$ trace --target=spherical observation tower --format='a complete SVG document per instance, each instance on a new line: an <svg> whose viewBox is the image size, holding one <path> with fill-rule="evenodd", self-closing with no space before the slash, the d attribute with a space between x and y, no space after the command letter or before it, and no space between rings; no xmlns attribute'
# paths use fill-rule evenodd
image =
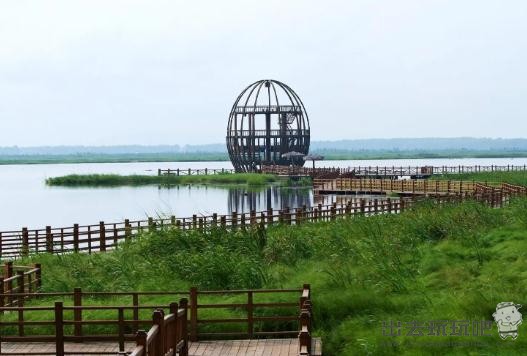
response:
<svg viewBox="0 0 527 356"><path fill-rule="evenodd" d="M237 172L249 172L257 170L263 165L291 165L300 166L304 164L303 156L308 154L310 139L310 130L308 116L301 99L288 85L275 80L260 80L250 85L241 92L231 109L228 123L226 141L228 150L232 164Z"/></svg>

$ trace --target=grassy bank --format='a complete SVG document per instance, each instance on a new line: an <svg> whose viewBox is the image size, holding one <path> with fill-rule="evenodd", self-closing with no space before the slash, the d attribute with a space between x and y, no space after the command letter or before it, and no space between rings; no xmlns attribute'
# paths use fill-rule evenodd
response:
<svg viewBox="0 0 527 356"><path fill-rule="evenodd" d="M440 176L434 176L433 178L448 180L472 180L482 182L503 182L507 183L520 185L527 186L527 171L516 171L514 172L486 172L474 173L452 174Z"/></svg>
<svg viewBox="0 0 527 356"><path fill-rule="evenodd" d="M85 187L105 187L128 186L157 185L199 184L246 184L251 186L264 185L278 181L277 176L269 174L263 174L243 173L229 174L198 175L184 176L164 175L160 176L144 175L127 175L105 174L69 175L58 177L54 177L46 179L46 184L50 186Z"/></svg>
<svg viewBox="0 0 527 356"><path fill-rule="evenodd" d="M312 285L316 333L323 337L325 355L346 355L369 354L374 355L521 354L527 352L527 328L522 324L518 340L500 340L494 323L489 337L406 336L405 322L439 320L491 320L497 303L507 300L526 305L527 282L527 199L522 199L503 209L493 209L471 202L440 207L427 203L399 215L389 215L307 224L299 226L275 226L268 229L232 233L217 229L207 233L167 230L144 234L113 252L90 255L37 256L19 263L39 262L43 264L44 291L69 291L78 286L90 291L171 290L184 290L193 284L203 289L268 288L296 287L308 282ZM383 336L382 322L402 321L403 335L394 337ZM476 342L475 346L451 346L449 342ZM240 311L211 311L236 316ZM50 304L50 300L31 303Z"/></svg>

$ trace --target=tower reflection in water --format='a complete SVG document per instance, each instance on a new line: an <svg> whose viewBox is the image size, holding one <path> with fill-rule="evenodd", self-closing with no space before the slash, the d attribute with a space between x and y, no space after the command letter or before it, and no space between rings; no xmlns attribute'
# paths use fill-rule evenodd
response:
<svg viewBox="0 0 527 356"><path fill-rule="evenodd" d="M313 190L309 188L300 189L279 187L280 186L272 186L257 190L247 188L235 188L229 189L228 198L228 212L248 213L252 210L259 211L265 211L270 208L274 210L280 210L286 208L294 209L301 207L311 207L319 204L326 205L330 205L334 203L338 205L344 205L349 202L358 204L361 199L370 200L378 199L379 200L386 199L385 195L313 195ZM399 198L391 198L396 201Z"/></svg>
<svg viewBox="0 0 527 356"><path fill-rule="evenodd" d="M228 208L230 212L247 213L252 210L259 211L264 211L270 208L277 210L283 209L287 207L292 208L305 206L310 208L313 204L313 195L311 189L295 189L283 188L276 186L271 186L260 190L256 190L245 188L237 188L229 190L228 199Z"/></svg>

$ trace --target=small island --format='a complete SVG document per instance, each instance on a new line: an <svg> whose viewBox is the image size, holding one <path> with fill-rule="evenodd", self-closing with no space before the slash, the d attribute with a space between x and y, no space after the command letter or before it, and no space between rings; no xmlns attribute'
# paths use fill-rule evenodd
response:
<svg viewBox="0 0 527 356"><path fill-rule="evenodd" d="M271 174L245 173L218 173L220 174L202 175L187 175L183 176L169 175L129 175L107 174L84 174L86 175L74 174L49 178L45 181L47 185L52 186L83 187L106 187L129 186L160 185L202 184L227 185L238 185L242 184L252 186L259 186L279 182L278 176Z"/></svg>

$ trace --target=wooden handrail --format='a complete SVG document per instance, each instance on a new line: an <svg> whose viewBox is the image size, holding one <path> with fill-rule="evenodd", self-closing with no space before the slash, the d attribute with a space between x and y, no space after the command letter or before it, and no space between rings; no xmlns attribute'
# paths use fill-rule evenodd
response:
<svg viewBox="0 0 527 356"><path fill-rule="evenodd" d="M343 167L319 167L319 168L279 166L264 166L259 170L263 173L267 173L283 175L308 175L312 177L319 177L336 178L347 175L360 176L385 177L401 176L422 177L428 177L434 175L459 174L466 173L493 172L527 171L527 165L507 165L499 166L495 165L487 166L482 166L478 165L472 166L386 166L365 166Z"/></svg>
<svg viewBox="0 0 527 356"><path fill-rule="evenodd" d="M18 266L9 261L4 264L3 274L0 278L0 307L13 306L23 304L23 301L30 298L40 290L42 282L41 273L41 264L35 264L32 266ZM1 310L0 314L4 312Z"/></svg>
<svg viewBox="0 0 527 356"><path fill-rule="evenodd" d="M89 295L78 288L72 293L46 293L42 295L55 296L65 295L69 297L73 296L74 305L70 306L68 301L61 301L53 306L26 306L22 305L0 308L0 311L17 312L18 320L0 319L0 326L19 326L19 335L3 336L3 341L24 342L42 340L54 342L93 340L119 341L120 351L124 352L124 341L136 340L138 347L143 346L143 351L136 350L137 354L148 350L158 332L162 335L177 333L177 343L166 337L164 342L168 349L188 349L188 343L180 341L187 334L189 339L199 340L201 337L216 338L223 336L223 332L207 333L199 331L198 326L212 323L217 324L234 322L248 325L246 331L236 334L242 338L249 338L263 336L295 336L299 332L294 330L268 331L259 330L255 325L260 322L268 323L289 321L295 323L299 320L298 314L304 309L310 310L310 286L306 283L302 288L278 289L251 289L245 290L203 291L193 288L187 294L191 298L189 304L186 298L181 299L179 304L173 303L168 306L137 304L138 298L133 298L134 305L83 305L81 296ZM247 311L247 317L206 319L197 315L210 308L239 309ZM57 341L55 335L41 335L25 336L24 330L35 325L62 327L61 341ZM102 335L90 335L83 326L104 325L115 329L117 333ZM156 325L162 329L151 328L143 345L139 341L143 337L139 332L135 337L131 334L125 334L125 330L130 327L134 333L139 330L138 325ZM210 298L224 298L230 295L243 295L247 295L247 302L230 303L210 301ZM281 313L271 315L265 312L256 313L255 310L284 307L297 311L288 315ZM140 319L136 310L156 310L156 323ZM55 311L56 320L51 320L43 314L44 321L30 317L30 313L50 312ZM111 319L97 318L97 311L115 312L116 317ZM271 293L279 295L263 300L252 299L257 295L264 296ZM73 325L68 334L64 336L64 327ZM289 301L277 296L293 294ZM200 303L199 296L207 297L207 303ZM132 318L125 318L125 313L133 313ZM161 319L162 310L168 313ZM91 315L90 319L86 320L84 315ZM131 292L131 296L139 292ZM61 325L56 325L58 319Z"/></svg>
<svg viewBox="0 0 527 356"><path fill-rule="evenodd" d="M97 225L75 225L71 227L51 228L31 230L24 228L20 231L0 232L0 257L11 258L36 252L57 253L107 251L142 231L160 229L167 227L183 230L196 229L205 230L211 228L229 229L233 230L254 227L264 227L279 223L286 224L298 224L306 222L333 220L337 217L345 217L358 214L364 215L388 212L393 213L399 212L412 203L402 200L387 199L372 200L367 206L362 200L353 200L337 205L321 205L309 207L302 207L292 210L288 208L276 211L272 209L258 212L254 211L240 214L233 212L230 216L214 214L207 216L182 218L176 219L175 215L168 218L131 221L127 219L120 223L109 223L101 222ZM463 200L468 198L482 201L494 206L500 206L508 197L527 194L527 187L508 184L493 185L485 182L461 181L440 181L373 179L360 179L340 178L329 180L315 180L314 194L322 192L361 192L365 193L380 192L393 192L401 194L427 196L439 201L452 199Z"/></svg>
<svg viewBox="0 0 527 356"><path fill-rule="evenodd" d="M301 309L299 319L299 331L298 335L299 349L299 355L304 356L308 356L312 354L312 309L310 295L310 290L309 285L305 285L301 300Z"/></svg>

